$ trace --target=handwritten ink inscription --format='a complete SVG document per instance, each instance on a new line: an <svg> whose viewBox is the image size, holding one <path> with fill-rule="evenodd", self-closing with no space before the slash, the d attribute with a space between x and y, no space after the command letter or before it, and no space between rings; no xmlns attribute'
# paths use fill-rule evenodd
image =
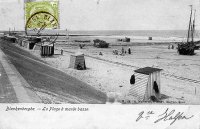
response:
<svg viewBox="0 0 200 129"><path fill-rule="evenodd" d="M137 115L139 115L137 119L136 118L136 122L143 118L147 119L145 120L149 119L149 118L152 114L156 114L152 111L148 111L144 117L144 111L141 112Z"/></svg>
<svg viewBox="0 0 200 129"><path fill-rule="evenodd" d="M176 110L175 109L171 110L170 111L168 107L164 112L164 113L157 115L155 116L157 117L155 121L154 119L154 123L157 123L163 121L171 121L170 125L174 124L176 121L181 120L187 120L192 118L193 116L194 118L194 115L188 116L184 115L184 112L176 112ZM150 118L152 117L150 116L154 117L153 115L157 114L156 113L152 111L149 111L145 113L146 112L142 111L138 114L137 120L136 118L136 122L137 122L142 119L147 120Z"/></svg>

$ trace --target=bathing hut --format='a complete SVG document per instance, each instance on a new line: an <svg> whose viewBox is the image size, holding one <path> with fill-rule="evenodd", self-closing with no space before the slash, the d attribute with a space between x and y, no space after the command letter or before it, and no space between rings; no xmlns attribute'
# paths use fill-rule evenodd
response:
<svg viewBox="0 0 200 129"><path fill-rule="evenodd" d="M117 41L128 42L130 42L130 38L126 37L123 39L117 39Z"/></svg>
<svg viewBox="0 0 200 129"><path fill-rule="evenodd" d="M85 70L86 68L85 60L84 55L83 53L77 53L73 55L71 55L70 60L69 68L72 68L80 70Z"/></svg>
<svg viewBox="0 0 200 129"><path fill-rule="evenodd" d="M22 46L22 44L23 38L21 37L20 36L17 40L17 44L20 46Z"/></svg>
<svg viewBox="0 0 200 129"><path fill-rule="evenodd" d="M135 74L133 75L132 75L131 79L135 81L131 81L130 79L130 82L135 82L130 84L132 84L132 85L129 91L129 95L131 95L138 98L138 100L143 101L147 101L151 98L155 98L155 99L159 100L161 96L160 93L161 86L160 79L160 74L162 69L155 68L149 67L144 67L146 68L142 68L135 70Z"/></svg>
<svg viewBox="0 0 200 129"><path fill-rule="evenodd" d="M148 37L148 40L152 40L152 37Z"/></svg>
<svg viewBox="0 0 200 129"><path fill-rule="evenodd" d="M18 40L17 39L15 36L5 35L4 35L3 39L11 42L14 43Z"/></svg>
<svg viewBox="0 0 200 129"><path fill-rule="evenodd" d="M27 38L23 40L23 39L24 38L21 39L22 41L19 42L19 45L31 50L34 49L34 48L37 43L41 43L41 38L39 37L24 37Z"/></svg>
<svg viewBox="0 0 200 129"><path fill-rule="evenodd" d="M130 38L126 37L124 37L126 38L121 40L124 42L130 42Z"/></svg>
<svg viewBox="0 0 200 129"><path fill-rule="evenodd" d="M24 39L20 45L28 49L32 50L35 44L36 43L33 43L26 39L25 41Z"/></svg>
<svg viewBox="0 0 200 129"><path fill-rule="evenodd" d="M42 43L38 44L40 43L36 44L35 44L33 48L33 50L40 50L42 45L40 44Z"/></svg>
<svg viewBox="0 0 200 129"><path fill-rule="evenodd" d="M50 56L54 55L54 44L49 44L49 42L44 42L41 46L41 56Z"/></svg>
<svg viewBox="0 0 200 129"><path fill-rule="evenodd" d="M3 38L4 37L4 33L0 33L0 38Z"/></svg>
<svg viewBox="0 0 200 129"><path fill-rule="evenodd" d="M29 43L27 39L24 39L22 42L22 46L26 48L30 47L28 45Z"/></svg>
<svg viewBox="0 0 200 129"><path fill-rule="evenodd" d="M28 48L32 50L32 48L33 50L36 44L41 42L41 37L32 37L30 38L29 39L29 43Z"/></svg>

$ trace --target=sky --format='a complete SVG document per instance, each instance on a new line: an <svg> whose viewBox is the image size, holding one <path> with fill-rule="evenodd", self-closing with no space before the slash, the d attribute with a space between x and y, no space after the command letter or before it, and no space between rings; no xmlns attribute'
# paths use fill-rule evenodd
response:
<svg viewBox="0 0 200 129"><path fill-rule="evenodd" d="M189 5L193 5L197 9L196 16L197 29L200 28L200 0L59 0L59 9L60 25L60 29L77 30L182 30L187 29L188 23L189 21L190 9ZM8 30L10 26L10 28L14 28L17 30L23 30L25 21L24 20L24 0L0 0L0 30Z"/></svg>

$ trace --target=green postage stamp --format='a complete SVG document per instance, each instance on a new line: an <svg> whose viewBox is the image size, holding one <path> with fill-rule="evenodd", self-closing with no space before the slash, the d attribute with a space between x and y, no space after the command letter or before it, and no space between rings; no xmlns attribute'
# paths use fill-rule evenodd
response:
<svg viewBox="0 0 200 129"><path fill-rule="evenodd" d="M58 1L37 1L32 2L29 2L25 3L25 24L26 29L44 28L54 29L59 28L59 14Z"/></svg>

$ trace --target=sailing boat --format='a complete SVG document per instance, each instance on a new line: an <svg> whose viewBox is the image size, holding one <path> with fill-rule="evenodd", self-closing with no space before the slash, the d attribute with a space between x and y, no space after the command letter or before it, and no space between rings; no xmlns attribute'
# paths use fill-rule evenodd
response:
<svg viewBox="0 0 200 129"><path fill-rule="evenodd" d="M195 14L196 10L194 13L194 15L192 18L193 13L192 4L191 6L191 10L189 24L188 32L187 37L187 42L185 43L179 43L178 46L178 53L181 55L194 55L194 51L196 47L195 46L196 42L194 42L194 38L195 26ZM192 20L193 17L193 22Z"/></svg>

